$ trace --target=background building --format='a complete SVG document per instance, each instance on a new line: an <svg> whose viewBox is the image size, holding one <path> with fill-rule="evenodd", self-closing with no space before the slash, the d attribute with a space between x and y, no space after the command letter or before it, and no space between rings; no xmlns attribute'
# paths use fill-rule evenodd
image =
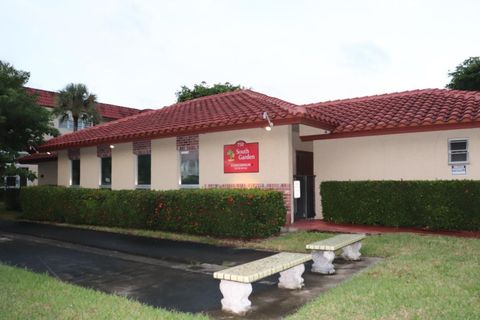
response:
<svg viewBox="0 0 480 320"><path fill-rule="evenodd" d="M57 175L56 171L57 155L55 152L47 153L39 153L32 150L32 155L25 152L25 156L19 159L19 167L27 168L36 173L38 178L36 181L28 182L17 177L7 177L7 186L13 186L18 187L27 185L46 184L57 185ZM100 123L112 121L136 114L143 110L103 103L97 103L96 109L101 117ZM55 106L55 102L56 92L26 87L27 92L37 96L37 104L41 107L53 112ZM60 117L56 117L53 122L53 126L59 130L61 135L73 132L73 120L70 118L62 121ZM91 123L87 123L79 119L79 130L90 127ZM43 163L39 169L38 163Z"/></svg>

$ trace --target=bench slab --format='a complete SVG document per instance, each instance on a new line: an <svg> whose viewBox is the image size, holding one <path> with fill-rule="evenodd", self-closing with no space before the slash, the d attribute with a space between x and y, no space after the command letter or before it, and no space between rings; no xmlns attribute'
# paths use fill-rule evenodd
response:
<svg viewBox="0 0 480 320"><path fill-rule="evenodd" d="M335 251L344 247L352 244L356 242L360 241L366 237L365 234L341 234L328 239L322 240L306 245L306 248L310 250L333 251Z"/></svg>
<svg viewBox="0 0 480 320"><path fill-rule="evenodd" d="M302 264L312 259L311 254L283 252L268 257L244 264L219 271L214 273L213 277L217 279L233 281L244 283L251 283L288 269L292 268L300 264Z"/></svg>

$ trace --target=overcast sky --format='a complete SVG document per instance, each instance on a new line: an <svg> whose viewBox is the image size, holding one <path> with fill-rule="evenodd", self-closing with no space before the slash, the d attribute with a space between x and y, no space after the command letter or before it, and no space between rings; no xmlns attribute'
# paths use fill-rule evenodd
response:
<svg viewBox="0 0 480 320"><path fill-rule="evenodd" d="M191 86L202 81L210 84L229 81L295 103L306 103L424 88L443 88L448 81L447 73L468 57L480 55L480 1L409 1L318 1L242 0L142 1L138 0L50 1L0 0L0 59L12 63L16 68L31 72L29 86L55 91L72 82L85 84L103 102L140 108L157 108L175 103L175 92L183 85Z"/></svg>

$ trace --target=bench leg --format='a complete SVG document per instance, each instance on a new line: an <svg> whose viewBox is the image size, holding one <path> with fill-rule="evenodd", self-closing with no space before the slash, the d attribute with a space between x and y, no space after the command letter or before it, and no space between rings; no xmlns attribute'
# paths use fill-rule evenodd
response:
<svg viewBox="0 0 480 320"><path fill-rule="evenodd" d="M316 273L325 274L333 274L335 271L333 263L332 263L335 257L335 253L332 251L313 251L312 254L313 263L312 268L312 272Z"/></svg>
<svg viewBox="0 0 480 320"><path fill-rule="evenodd" d="M244 283L232 281L225 280L221 280L220 285L220 290L224 298L221 300L222 306L222 310L236 314L241 315L245 314L250 308L251 304L250 300L248 298L252 291L252 285L249 283Z"/></svg>
<svg viewBox="0 0 480 320"><path fill-rule="evenodd" d="M361 247L361 242L357 242L355 243L350 245L343 248L343 250L342 257L346 260L351 260L356 261L354 260L359 260L361 255L360 251Z"/></svg>
<svg viewBox="0 0 480 320"><path fill-rule="evenodd" d="M290 289L298 289L302 288L304 284L304 280L302 276L303 272L305 271L305 267L303 263L292 268L286 270L282 272L280 272L280 276L278 286L279 288Z"/></svg>

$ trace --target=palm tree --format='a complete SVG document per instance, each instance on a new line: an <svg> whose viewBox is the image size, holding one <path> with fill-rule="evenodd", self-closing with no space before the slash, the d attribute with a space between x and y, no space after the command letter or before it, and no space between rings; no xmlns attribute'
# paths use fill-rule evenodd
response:
<svg viewBox="0 0 480 320"><path fill-rule="evenodd" d="M90 93L84 84L76 84L72 83L67 85L64 89L60 90L56 99L56 106L54 113L60 117L60 121L68 120L71 115L73 122L73 131L78 131L78 122L80 120L94 124L98 124L100 120L100 116L96 109L96 95Z"/></svg>

